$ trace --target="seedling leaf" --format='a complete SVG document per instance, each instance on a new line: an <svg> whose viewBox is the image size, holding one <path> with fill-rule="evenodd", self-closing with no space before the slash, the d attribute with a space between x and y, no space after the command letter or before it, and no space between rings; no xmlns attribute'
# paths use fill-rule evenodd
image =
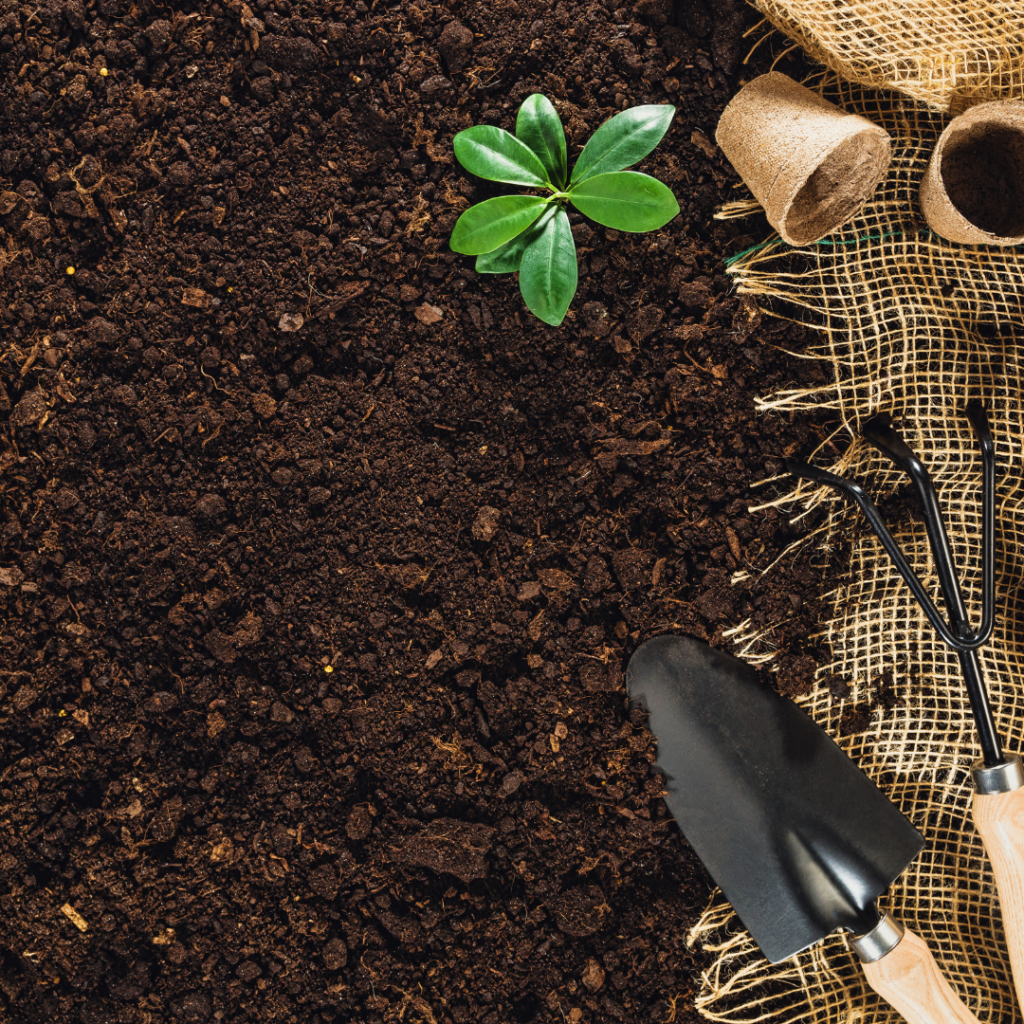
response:
<svg viewBox="0 0 1024 1024"><path fill-rule="evenodd" d="M596 222L618 230L637 233L652 231L661 228L679 213L679 205L670 189L656 178L638 172L618 171L590 177L573 189L569 195L570 202L582 213Z"/></svg>
<svg viewBox="0 0 1024 1024"><path fill-rule="evenodd" d="M484 179L528 186L548 186L548 175L539 157L525 144L508 132L495 126L479 125L460 132L454 137L453 144L456 157L466 170Z"/></svg>
<svg viewBox="0 0 1024 1024"><path fill-rule="evenodd" d="M492 251L478 256L475 265L476 272L495 274L518 272L526 246L537 237L557 210L556 206L550 206L536 222L504 245Z"/></svg>
<svg viewBox="0 0 1024 1024"><path fill-rule="evenodd" d="M530 311L547 324L561 325L579 282L575 246L566 210L568 201L592 220L630 233L660 229L680 211L672 191L652 176L623 170L648 154L664 136L676 112L673 106L648 105L619 113L601 126L584 149L566 187L567 161L565 133L553 104L541 94L533 94L524 101L517 114L515 135L489 125L474 126L454 136L455 155L468 171L483 178L548 190L549 196L503 196L470 207L457 221L450 240L452 250L477 257L476 272L494 274L519 272L520 290Z"/></svg>
<svg viewBox="0 0 1024 1024"><path fill-rule="evenodd" d="M542 213L549 200L542 197L530 196L500 196L475 205L464 212L457 221L451 236L450 245L453 251L469 255L487 253L502 246L530 226Z"/></svg>
<svg viewBox="0 0 1024 1024"><path fill-rule="evenodd" d="M525 248L520 267L520 289L527 306L539 319L553 326L560 326L577 288L578 278L576 251L567 215L561 207L546 223L543 230Z"/></svg>
<svg viewBox="0 0 1024 1024"><path fill-rule="evenodd" d="M571 184L577 185L587 179L604 173L621 170L641 160L655 148L667 131L676 111L675 107L667 105L644 105L625 110L615 115L598 128L585 147L573 169Z"/></svg>
<svg viewBox="0 0 1024 1024"><path fill-rule="evenodd" d="M526 98L518 112L516 122L516 137L531 149L539 157L547 172L549 181L559 189L564 188L567 174L567 153L564 129L552 104L544 95L537 93Z"/></svg>

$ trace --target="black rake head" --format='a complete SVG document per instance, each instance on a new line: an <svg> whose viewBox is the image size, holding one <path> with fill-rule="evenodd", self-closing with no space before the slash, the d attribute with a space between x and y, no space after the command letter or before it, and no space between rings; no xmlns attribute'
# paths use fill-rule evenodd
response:
<svg viewBox="0 0 1024 1024"><path fill-rule="evenodd" d="M897 431L888 415L877 415L864 425L861 436L908 476L916 488L949 619L944 618L883 521L877 509L860 484L798 460L787 460L786 469L793 476L829 486L856 503L941 640L959 655L978 728L986 764L1002 763L1001 747L994 728L976 651L991 639L995 618L995 448L985 408L978 402L970 402L965 411L979 443L982 462L982 617L979 629L971 629L949 538L944 524L938 496L928 470Z"/></svg>

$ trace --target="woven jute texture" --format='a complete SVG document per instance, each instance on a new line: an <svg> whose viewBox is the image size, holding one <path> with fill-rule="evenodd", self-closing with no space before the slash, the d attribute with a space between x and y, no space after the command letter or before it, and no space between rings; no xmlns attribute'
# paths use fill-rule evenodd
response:
<svg viewBox="0 0 1024 1024"><path fill-rule="evenodd" d="M1024 83L1024 6L1017 0L751 0L775 26L802 46L813 59L818 60L850 81L878 88L898 89L940 110L958 112L978 99L1018 98Z"/></svg>
<svg viewBox="0 0 1024 1024"><path fill-rule="evenodd" d="M761 307L804 319L822 330L820 343L807 357L826 361L832 385L780 392L760 402L766 414L825 407L834 409L842 426L812 457L818 465L861 481L877 500L905 485L905 478L859 437L860 424L885 411L933 473L973 621L980 617L981 464L974 436L962 410L970 398L987 405L997 448L997 628L981 654L997 723L1008 751L1024 751L1024 434L1021 397L1024 380L1023 252L1018 248L956 245L933 235L916 216L919 185L946 119L900 94L831 83L826 97L886 128L893 140L893 161L886 178L856 219L826 242L795 251L776 241L741 255L731 268L740 291L756 296ZM826 522L807 540L842 582L830 596L832 612L821 628L820 645L831 655L802 704L926 836L926 848L880 902L926 940L959 995L983 1023L1019 1020L992 874L972 824L970 765L980 754L956 658L938 639L857 510L826 490L802 483L781 501L794 514L825 504ZM768 964L719 895L690 936L693 943L714 954L695 1004L705 1017L719 1021L896 1024L900 1016L868 988L857 960L838 935L778 966ZM891 528L941 608L942 602L923 526L918 518L898 518ZM770 639L745 622L734 633L741 655L754 662L770 662ZM843 712L871 708L867 727L842 735ZM898 703L877 700L883 684Z"/></svg>

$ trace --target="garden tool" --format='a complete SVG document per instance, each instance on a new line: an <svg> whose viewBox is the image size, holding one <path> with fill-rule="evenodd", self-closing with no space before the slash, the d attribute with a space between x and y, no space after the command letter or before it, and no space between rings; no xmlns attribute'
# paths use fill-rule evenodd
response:
<svg viewBox="0 0 1024 1024"><path fill-rule="evenodd" d="M626 674L630 700L649 714L648 725L658 742L656 768L666 775L666 803L687 839L767 958L777 964L838 930L851 934L849 945L859 954L869 985L912 1024L978 1024L940 971L925 942L876 905L876 900L923 849L923 837L863 772L802 709L767 686L747 663L685 636L659 636L647 642L633 655Z"/></svg>
<svg viewBox="0 0 1024 1024"><path fill-rule="evenodd" d="M965 410L980 444L983 476L982 515L982 621L978 631L971 630L949 539L943 522L937 494L927 470L891 424L889 416L877 416L864 425L862 433L866 440L910 477L921 501L928 538L950 620L945 621L863 489L855 483L802 462L789 461L786 468L793 475L828 485L857 503L882 545L944 643L957 653L979 737L982 758L973 764L974 797L973 806L974 819L994 871L1018 999L1024 1002L1024 766L1018 754L1005 754L993 718L977 651L991 637L995 616L994 540L995 536L995 450L986 412L980 403L971 402Z"/></svg>

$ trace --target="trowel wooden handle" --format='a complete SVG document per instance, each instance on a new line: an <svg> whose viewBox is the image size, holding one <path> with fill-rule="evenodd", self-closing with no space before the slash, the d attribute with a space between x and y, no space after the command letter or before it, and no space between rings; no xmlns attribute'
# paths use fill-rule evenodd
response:
<svg viewBox="0 0 1024 1024"><path fill-rule="evenodd" d="M967 1009L941 972L925 942L913 932L907 930L894 949L878 960L862 965L868 981L872 988L905 1018L908 1024L979 1024L976 1017Z"/></svg>
<svg viewBox="0 0 1024 1024"><path fill-rule="evenodd" d="M1014 981L1019 998L1024 1000L1024 787L1012 791L990 795L975 794L973 804L975 823L993 868Z"/></svg>

